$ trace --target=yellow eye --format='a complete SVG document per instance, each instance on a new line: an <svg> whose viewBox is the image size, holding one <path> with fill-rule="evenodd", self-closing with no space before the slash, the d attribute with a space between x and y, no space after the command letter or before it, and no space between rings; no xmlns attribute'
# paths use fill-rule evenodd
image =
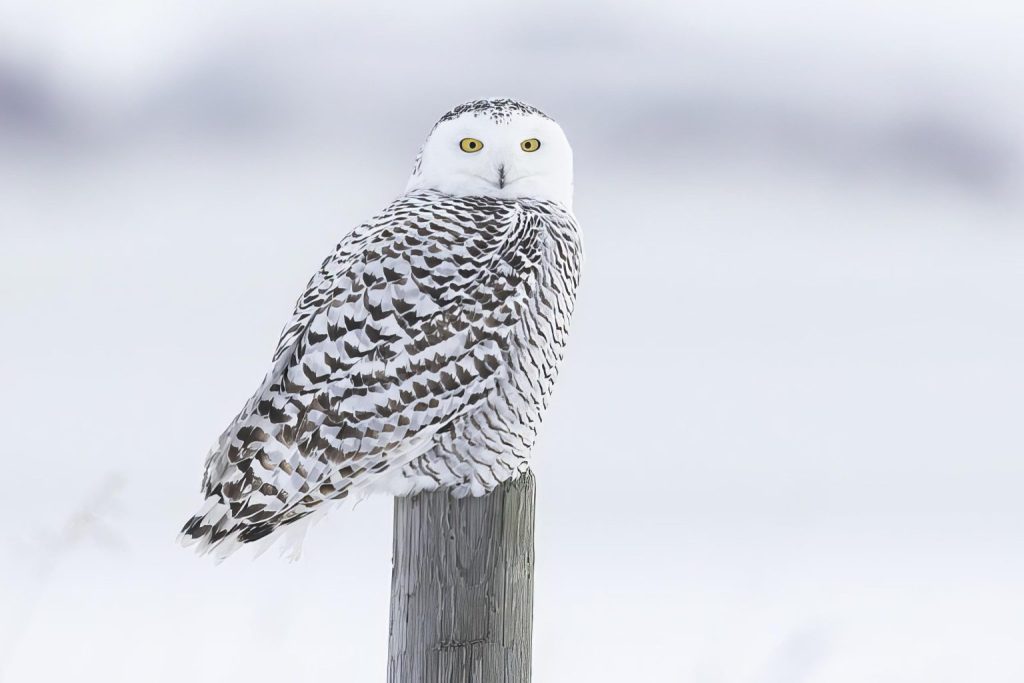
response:
<svg viewBox="0 0 1024 683"><path fill-rule="evenodd" d="M540 148L541 144L539 140L535 138L531 138L521 142L521 149L526 152L535 152Z"/></svg>
<svg viewBox="0 0 1024 683"><path fill-rule="evenodd" d="M483 144L480 140L473 138L467 138L462 139L459 144L462 151L468 153L474 153L479 151L483 148Z"/></svg>

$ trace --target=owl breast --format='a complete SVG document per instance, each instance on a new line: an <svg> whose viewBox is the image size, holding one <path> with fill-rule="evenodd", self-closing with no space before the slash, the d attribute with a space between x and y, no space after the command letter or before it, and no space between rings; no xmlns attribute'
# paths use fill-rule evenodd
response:
<svg viewBox="0 0 1024 683"><path fill-rule="evenodd" d="M498 359L503 369L495 387L478 405L460 415L434 436L432 448L383 483L389 492L399 495L446 487L456 496L482 495L525 470L563 358L582 264L582 245L576 220L556 203L518 199L513 217L508 220L509 235L494 268L496 273L511 269L518 271L520 285L513 294L518 320L511 328Z"/></svg>

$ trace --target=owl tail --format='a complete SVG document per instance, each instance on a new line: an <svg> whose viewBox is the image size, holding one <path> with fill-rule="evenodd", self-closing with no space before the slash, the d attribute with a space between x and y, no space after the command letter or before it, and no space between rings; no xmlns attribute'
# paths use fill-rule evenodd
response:
<svg viewBox="0 0 1024 683"><path fill-rule="evenodd" d="M281 550L282 555L292 560L298 559L301 553L301 545L310 521L321 516L324 510L292 510L285 517L279 516L260 522L236 519L232 514L230 506L217 495L210 495L198 512L186 522L178 536L178 542L185 547L194 547L200 555L210 554L219 562L244 546L252 543L258 557L279 539L284 539Z"/></svg>
<svg viewBox="0 0 1024 683"><path fill-rule="evenodd" d="M231 514L230 507L217 496L208 496L200 509L182 528L177 541L185 547L194 546L197 552L204 555L217 548L218 554L225 557L237 548L237 544L231 542L232 538L238 536L237 528L238 524Z"/></svg>

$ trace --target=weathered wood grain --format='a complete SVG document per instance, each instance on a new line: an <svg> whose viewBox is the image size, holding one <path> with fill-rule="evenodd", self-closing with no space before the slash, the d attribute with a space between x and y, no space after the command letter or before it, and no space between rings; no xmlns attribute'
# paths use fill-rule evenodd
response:
<svg viewBox="0 0 1024 683"><path fill-rule="evenodd" d="M514 481L507 482L485 497L456 499L444 490L395 499L394 544L388 674L389 683L529 683L531 675L534 551L535 477L528 471Z"/></svg>

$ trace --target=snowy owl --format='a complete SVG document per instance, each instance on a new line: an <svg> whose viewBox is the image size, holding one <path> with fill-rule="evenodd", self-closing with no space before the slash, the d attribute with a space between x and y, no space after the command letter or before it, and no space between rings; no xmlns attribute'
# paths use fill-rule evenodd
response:
<svg viewBox="0 0 1024 683"><path fill-rule="evenodd" d="M580 273L582 244L572 209L573 177L571 148L560 126L537 108L509 99L487 99L459 105L438 119L425 141L403 195L343 238L310 280L280 338L266 377L208 454L202 486L205 502L182 529L181 542L222 557L248 542L274 539L282 530L300 528L330 503L380 492L401 496L445 487L457 496L484 494L524 471L562 359Z"/></svg>

